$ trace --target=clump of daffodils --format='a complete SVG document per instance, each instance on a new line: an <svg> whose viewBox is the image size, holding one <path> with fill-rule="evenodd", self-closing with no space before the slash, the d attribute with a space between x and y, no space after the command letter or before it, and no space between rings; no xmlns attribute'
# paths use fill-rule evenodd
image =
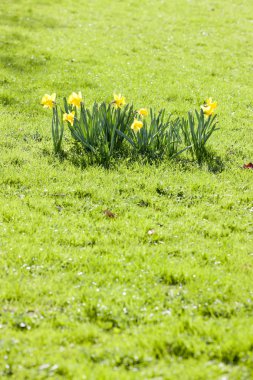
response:
<svg viewBox="0 0 253 380"><path fill-rule="evenodd" d="M193 159L201 163L208 155L206 143L217 128L217 122L215 112L218 103L209 98L205 101L200 110L195 110L195 113L189 112L187 118L179 117L174 120L166 113L164 108L157 113L154 109L150 108L150 114L147 108L134 109L133 105L127 104L125 97L121 94L113 94L113 100L109 105L104 102L100 104L95 103L90 110L85 106L81 92L72 92L68 98L64 98L63 107L56 103L56 94L46 94L42 97L41 104L45 109L52 109L53 114L52 123L52 135L55 154L62 154L61 146L66 122L72 136L82 147L88 161L98 163L108 167L111 158L119 157L132 152L137 156L141 155L149 160L175 157L185 152L191 153Z"/></svg>
<svg viewBox="0 0 253 380"><path fill-rule="evenodd" d="M205 102L201 107L201 108L203 112L206 116L211 116L214 112L217 107L217 103L216 101L212 101L212 98L208 98Z"/></svg>

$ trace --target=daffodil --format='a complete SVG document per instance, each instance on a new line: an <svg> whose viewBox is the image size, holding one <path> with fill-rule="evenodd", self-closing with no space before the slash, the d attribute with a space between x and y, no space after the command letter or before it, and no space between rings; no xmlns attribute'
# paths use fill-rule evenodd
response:
<svg viewBox="0 0 253 380"><path fill-rule="evenodd" d="M43 105L43 109L44 108L52 109L53 108L55 104L56 95L54 92L52 95L46 94L42 97L41 104Z"/></svg>
<svg viewBox="0 0 253 380"><path fill-rule="evenodd" d="M211 116L217 107L217 102L213 102L211 97L205 101L205 103L201 106L201 110L202 109L204 114L207 116Z"/></svg>
<svg viewBox="0 0 253 380"><path fill-rule="evenodd" d="M64 113L63 116L63 121L66 121L70 123L72 127L74 123L74 118L75 112L73 111L70 113Z"/></svg>
<svg viewBox="0 0 253 380"><path fill-rule="evenodd" d="M78 92L78 94L74 92L69 96L68 101L68 103L71 105L78 107L80 107L81 102L83 101L81 92Z"/></svg>
<svg viewBox="0 0 253 380"><path fill-rule="evenodd" d="M142 117L146 117L148 114L148 110L144 108L142 108L137 111L140 116Z"/></svg>
<svg viewBox="0 0 253 380"><path fill-rule="evenodd" d="M134 121L131 126L131 128L136 134L143 126L143 122L135 118Z"/></svg>
<svg viewBox="0 0 253 380"><path fill-rule="evenodd" d="M115 106L116 108L120 108L124 105L126 104L125 97L124 97L120 94L116 95L115 93L114 96L114 101L112 102Z"/></svg>

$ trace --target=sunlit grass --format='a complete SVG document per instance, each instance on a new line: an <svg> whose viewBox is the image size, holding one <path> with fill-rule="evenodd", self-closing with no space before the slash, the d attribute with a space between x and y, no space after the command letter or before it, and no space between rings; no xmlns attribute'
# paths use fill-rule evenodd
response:
<svg viewBox="0 0 253 380"><path fill-rule="evenodd" d="M18 379L211 379L251 379L253 375L252 263L253 245L252 238L253 178L251 169L242 169L243 164L252 161L252 39L250 33L252 26L252 4L247 1L220 2L200 1L135 1L116 3L108 0L80 1L77 6L68 1L38 3L30 0L4 1L0 5L1 17L0 118L1 144L0 176L1 182L0 213L0 377ZM201 167L184 157L180 160L153 165L123 161L107 170L97 166L85 167L81 158L72 154L70 136L63 141L68 156L54 157L51 136L51 114L39 104L45 92L61 97L79 90L90 107L95 100L111 102L114 93L123 95L138 108L154 106L157 110L164 107L175 116L185 116L188 110L198 109L205 99L212 97L218 102L217 111L220 129L209 142L214 156ZM116 217L109 217L105 210L110 210Z"/></svg>

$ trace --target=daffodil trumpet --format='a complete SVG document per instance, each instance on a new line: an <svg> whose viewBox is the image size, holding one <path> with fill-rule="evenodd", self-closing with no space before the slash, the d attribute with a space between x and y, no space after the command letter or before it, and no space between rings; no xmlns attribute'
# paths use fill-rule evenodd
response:
<svg viewBox="0 0 253 380"><path fill-rule="evenodd" d="M74 124L75 111L71 111L73 112L64 113L63 116L63 121L65 121L69 122L72 127Z"/></svg>
<svg viewBox="0 0 253 380"><path fill-rule="evenodd" d="M80 108L82 101L83 103L82 93L79 91L78 93L74 92L71 92L73 93L69 95L68 100L68 104L78 108Z"/></svg>
<svg viewBox="0 0 253 380"><path fill-rule="evenodd" d="M53 95L46 94L42 97L41 104L42 106L43 104L43 108L47 109L51 109L55 106L56 102L56 93L51 94Z"/></svg>
<svg viewBox="0 0 253 380"><path fill-rule="evenodd" d="M135 133L139 132L142 127L143 129L143 122L135 118L131 126L131 128Z"/></svg>
<svg viewBox="0 0 253 380"><path fill-rule="evenodd" d="M148 116L148 110L145 108L140 108L140 109L136 111L138 115L142 117L143 118Z"/></svg>
<svg viewBox="0 0 253 380"><path fill-rule="evenodd" d="M202 110L205 115L209 117L210 116L212 115L217 107L217 103L216 101L212 101L212 98L208 98L205 102L201 107Z"/></svg>
<svg viewBox="0 0 253 380"><path fill-rule="evenodd" d="M126 103L125 97L120 94L116 95L118 94L114 94L114 101L113 99L112 103L115 107L116 108L122 108Z"/></svg>

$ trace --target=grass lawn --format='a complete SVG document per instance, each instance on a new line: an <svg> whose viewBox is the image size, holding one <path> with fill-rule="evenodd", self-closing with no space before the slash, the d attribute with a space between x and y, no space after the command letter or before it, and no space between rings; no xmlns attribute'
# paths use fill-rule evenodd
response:
<svg viewBox="0 0 253 380"><path fill-rule="evenodd" d="M69 1L1 0L0 5L0 137L1 156L0 164L0 379L73 379L234 380L253 379L253 170L242 170L243 164L253 160L252 127L253 105L253 3L247 0L159 0L127 1L99 0L73 2ZM60 161L52 152L51 127L51 112L42 108L39 101L44 94L56 92L59 98L81 90L89 106L95 101L111 101L113 92L121 93L138 107L164 107L174 115L185 115L189 109L198 108L207 97L213 97L219 105L217 110L220 130L212 136L209 146L217 154L211 166L206 164L200 167L185 155L179 160L152 165L119 161L109 170L96 166L83 168L78 161L71 158L71 140L67 132L63 141L66 158ZM107 209L116 214L117 218L109 218L102 212Z"/></svg>

